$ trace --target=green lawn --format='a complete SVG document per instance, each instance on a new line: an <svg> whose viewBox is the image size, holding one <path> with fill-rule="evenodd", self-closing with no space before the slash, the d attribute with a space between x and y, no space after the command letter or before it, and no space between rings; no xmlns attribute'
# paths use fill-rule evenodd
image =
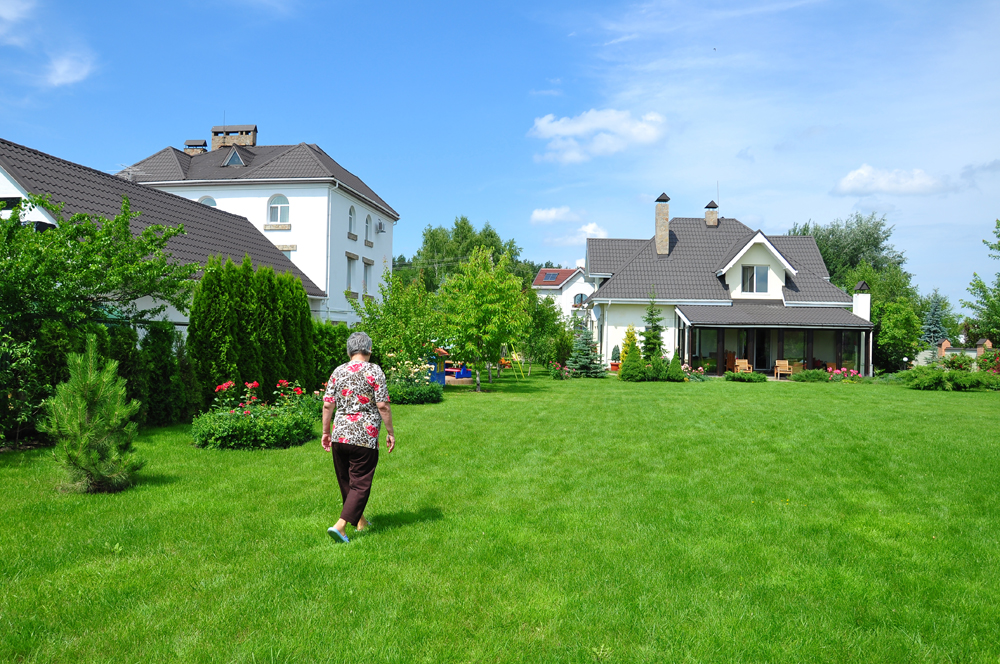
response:
<svg viewBox="0 0 1000 664"><path fill-rule="evenodd" d="M508 371L488 395L449 387L444 404L394 408L399 441L395 454L382 456L368 515L376 526L347 545L335 545L324 532L338 517L340 502L330 459L316 442L291 450L260 452L207 451L191 447L184 427L147 431L138 446L150 463L139 486L118 495L65 495L54 490L61 477L48 450L0 453L0 662L125 662L997 662L1000 651L1000 438L997 393L924 393L891 386L775 383L625 384L614 379L558 382L539 377L517 385Z"/></svg>

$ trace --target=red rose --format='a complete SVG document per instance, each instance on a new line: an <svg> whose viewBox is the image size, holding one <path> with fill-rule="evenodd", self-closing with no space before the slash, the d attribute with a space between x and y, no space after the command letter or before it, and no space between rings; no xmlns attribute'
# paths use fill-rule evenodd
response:
<svg viewBox="0 0 1000 664"><path fill-rule="evenodd" d="M251 398L252 400L256 400L259 398L256 396L252 396Z"/></svg>
<svg viewBox="0 0 1000 664"><path fill-rule="evenodd" d="M370 402L370 399L365 396L361 395L359 395L358 399L361 404L366 404Z"/></svg>
<svg viewBox="0 0 1000 664"><path fill-rule="evenodd" d="M353 423L357 422L361 417L361 413L356 413L352 414L347 414L346 416L347 420Z"/></svg>
<svg viewBox="0 0 1000 664"><path fill-rule="evenodd" d="M371 425L367 425L366 430L370 436L374 437L378 437L379 431L376 427Z"/></svg>
<svg viewBox="0 0 1000 664"><path fill-rule="evenodd" d="M298 387L294 388L295 395L301 395L303 392L302 388Z"/></svg>

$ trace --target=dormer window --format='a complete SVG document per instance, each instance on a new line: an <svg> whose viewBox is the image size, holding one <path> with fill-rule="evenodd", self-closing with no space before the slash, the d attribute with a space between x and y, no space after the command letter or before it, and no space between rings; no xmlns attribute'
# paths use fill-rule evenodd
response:
<svg viewBox="0 0 1000 664"><path fill-rule="evenodd" d="M768 293L768 266L743 266L742 271L742 291L745 293Z"/></svg>
<svg viewBox="0 0 1000 664"><path fill-rule="evenodd" d="M558 277L558 273L553 272L549 272L544 274L543 281L546 282L555 282Z"/></svg>
<svg viewBox="0 0 1000 664"><path fill-rule="evenodd" d="M239 154L237 150L233 149L230 154L226 159L223 164L223 166L243 166L245 165Z"/></svg>
<svg viewBox="0 0 1000 664"><path fill-rule="evenodd" d="M268 222L272 224L280 223L285 224L289 223L289 204L288 199L284 196L279 194L272 197L269 203L269 211Z"/></svg>

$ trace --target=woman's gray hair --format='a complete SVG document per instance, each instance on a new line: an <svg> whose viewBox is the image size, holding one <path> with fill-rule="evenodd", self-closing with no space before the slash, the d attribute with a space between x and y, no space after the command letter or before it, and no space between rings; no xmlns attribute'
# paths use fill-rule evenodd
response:
<svg viewBox="0 0 1000 664"><path fill-rule="evenodd" d="M373 344L371 339L365 332L353 332L347 339L346 346L348 357L360 353L371 355L372 348Z"/></svg>

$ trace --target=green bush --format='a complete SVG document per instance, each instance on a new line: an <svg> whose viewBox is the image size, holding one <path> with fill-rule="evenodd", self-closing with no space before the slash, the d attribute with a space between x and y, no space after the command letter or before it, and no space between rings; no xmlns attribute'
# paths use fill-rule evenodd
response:
<svg viewBox="0 0 1000 664"><path fill-rule="evenodd" d="M117 375L118 363L114 360L103 361L97 351L96 335L89 335L84 354L71 353L67 356L69 380L57 386L55 395L45 403L46 418L39 427L57 441L56 459L66 468L70 479L69 488L88 492L110 492L123 490L133 482L135 474L145 466L145 461L135 456L133 443L137 430L137 423L130 421L140 408L138 401L127 401L125 380Z"/></svg>
<svg viewBox="0 0 1000 664"><path fill-rule="evenodd" d="M980 371L989 372L996 374L1000 374L1000 349L991 349L984 351L983 355L979 357L976 361Z"/></svg>
<svg viewBox="0 0 1000 664"><path fill-rule="evenodd" d="M754 383L762 383L767 381L767 376L763 374L751 372L738 373L727 371L724 375L724 379L728 381Z"/></svg>
<svg viewBox="0 0 1000 664"><path fill-rule="evenodd" d="M664 377L665 380L671 382L683 382L688 378L680 361L680 356L678 352L675 352Z"/></svg>
<svg viewBox="0 0 1000 664"><path fill-rule="evenodd" d="M313 427L317 419L314 398L299 386L283 381L277 385L280 391L272 403L259 398L257 391L261 388L257 382L246 383L244 395L239 397L232 380L215 387L216 400L210 411L195 418L191 430L196 446L217 449L256 449L287 448L294 445L301 445L314 437Z"/></svg>
<svg viewBox="0 0 1000 664"><path fill-rule="evenodd" d="M830 381L828 372L820 369L814 369L810 370L806 370L794 373L789 377L790 380L798 382L828 382Z"/></svg>
<svg viewBox="0 0 1000 664"><path fill-rule="evenodd" d="M653 382L665 380L668 368L668 365L659 354L655 354L645 367L646 373L645 381Z"/></svg>
<svg viewBox="0 0 1000 664"><path fill-rule="evenodd" d="M618 379L629 382L640 382L646 379L645 365L635 343L632 343L626 347L625 359L621 364L618 373Z"/></svg>
<svg viewBox="0 0 1000 664"><path fill-rule="evenodd" d="M618 345L615 345L612 351L611 356L611 362L620 362L620 349Z"/></svg>
<svg viewBox="0 0 1000 664"><path fill-rule="evenodd" d="M933 391L964 391L982 389L1000 390L1000 377L988 372L970 372L958 370L946 370L942 367L932 366L920 366L897 374L898 380L914 389Z"/></svg>
<svg viewBox="0 0 1000 664"><path fill-rule="evenodd" d="M945 356L941 363L945 367L950 370L967 371L971 371L975 363L975 359L970 356L963 353L958 353Z"/></svg>
<svg viewBox="0 0 1000 664"><path fill-rule="evenodd" d="M346 352L346 342L351 332L347 325L343 323L320 322L314 319L312 323L314 344L314 367L311 385L312 389L323 389L331 374L335 368L349 359Z"/></svg>
<svg viewBox="0 0 1000 664"><path fill-rule="evenodd" d="M439 403L443 400L443 388L439 383L415 384L397 384L388 384L388 390L391 403L397 405Z"/></svg>

